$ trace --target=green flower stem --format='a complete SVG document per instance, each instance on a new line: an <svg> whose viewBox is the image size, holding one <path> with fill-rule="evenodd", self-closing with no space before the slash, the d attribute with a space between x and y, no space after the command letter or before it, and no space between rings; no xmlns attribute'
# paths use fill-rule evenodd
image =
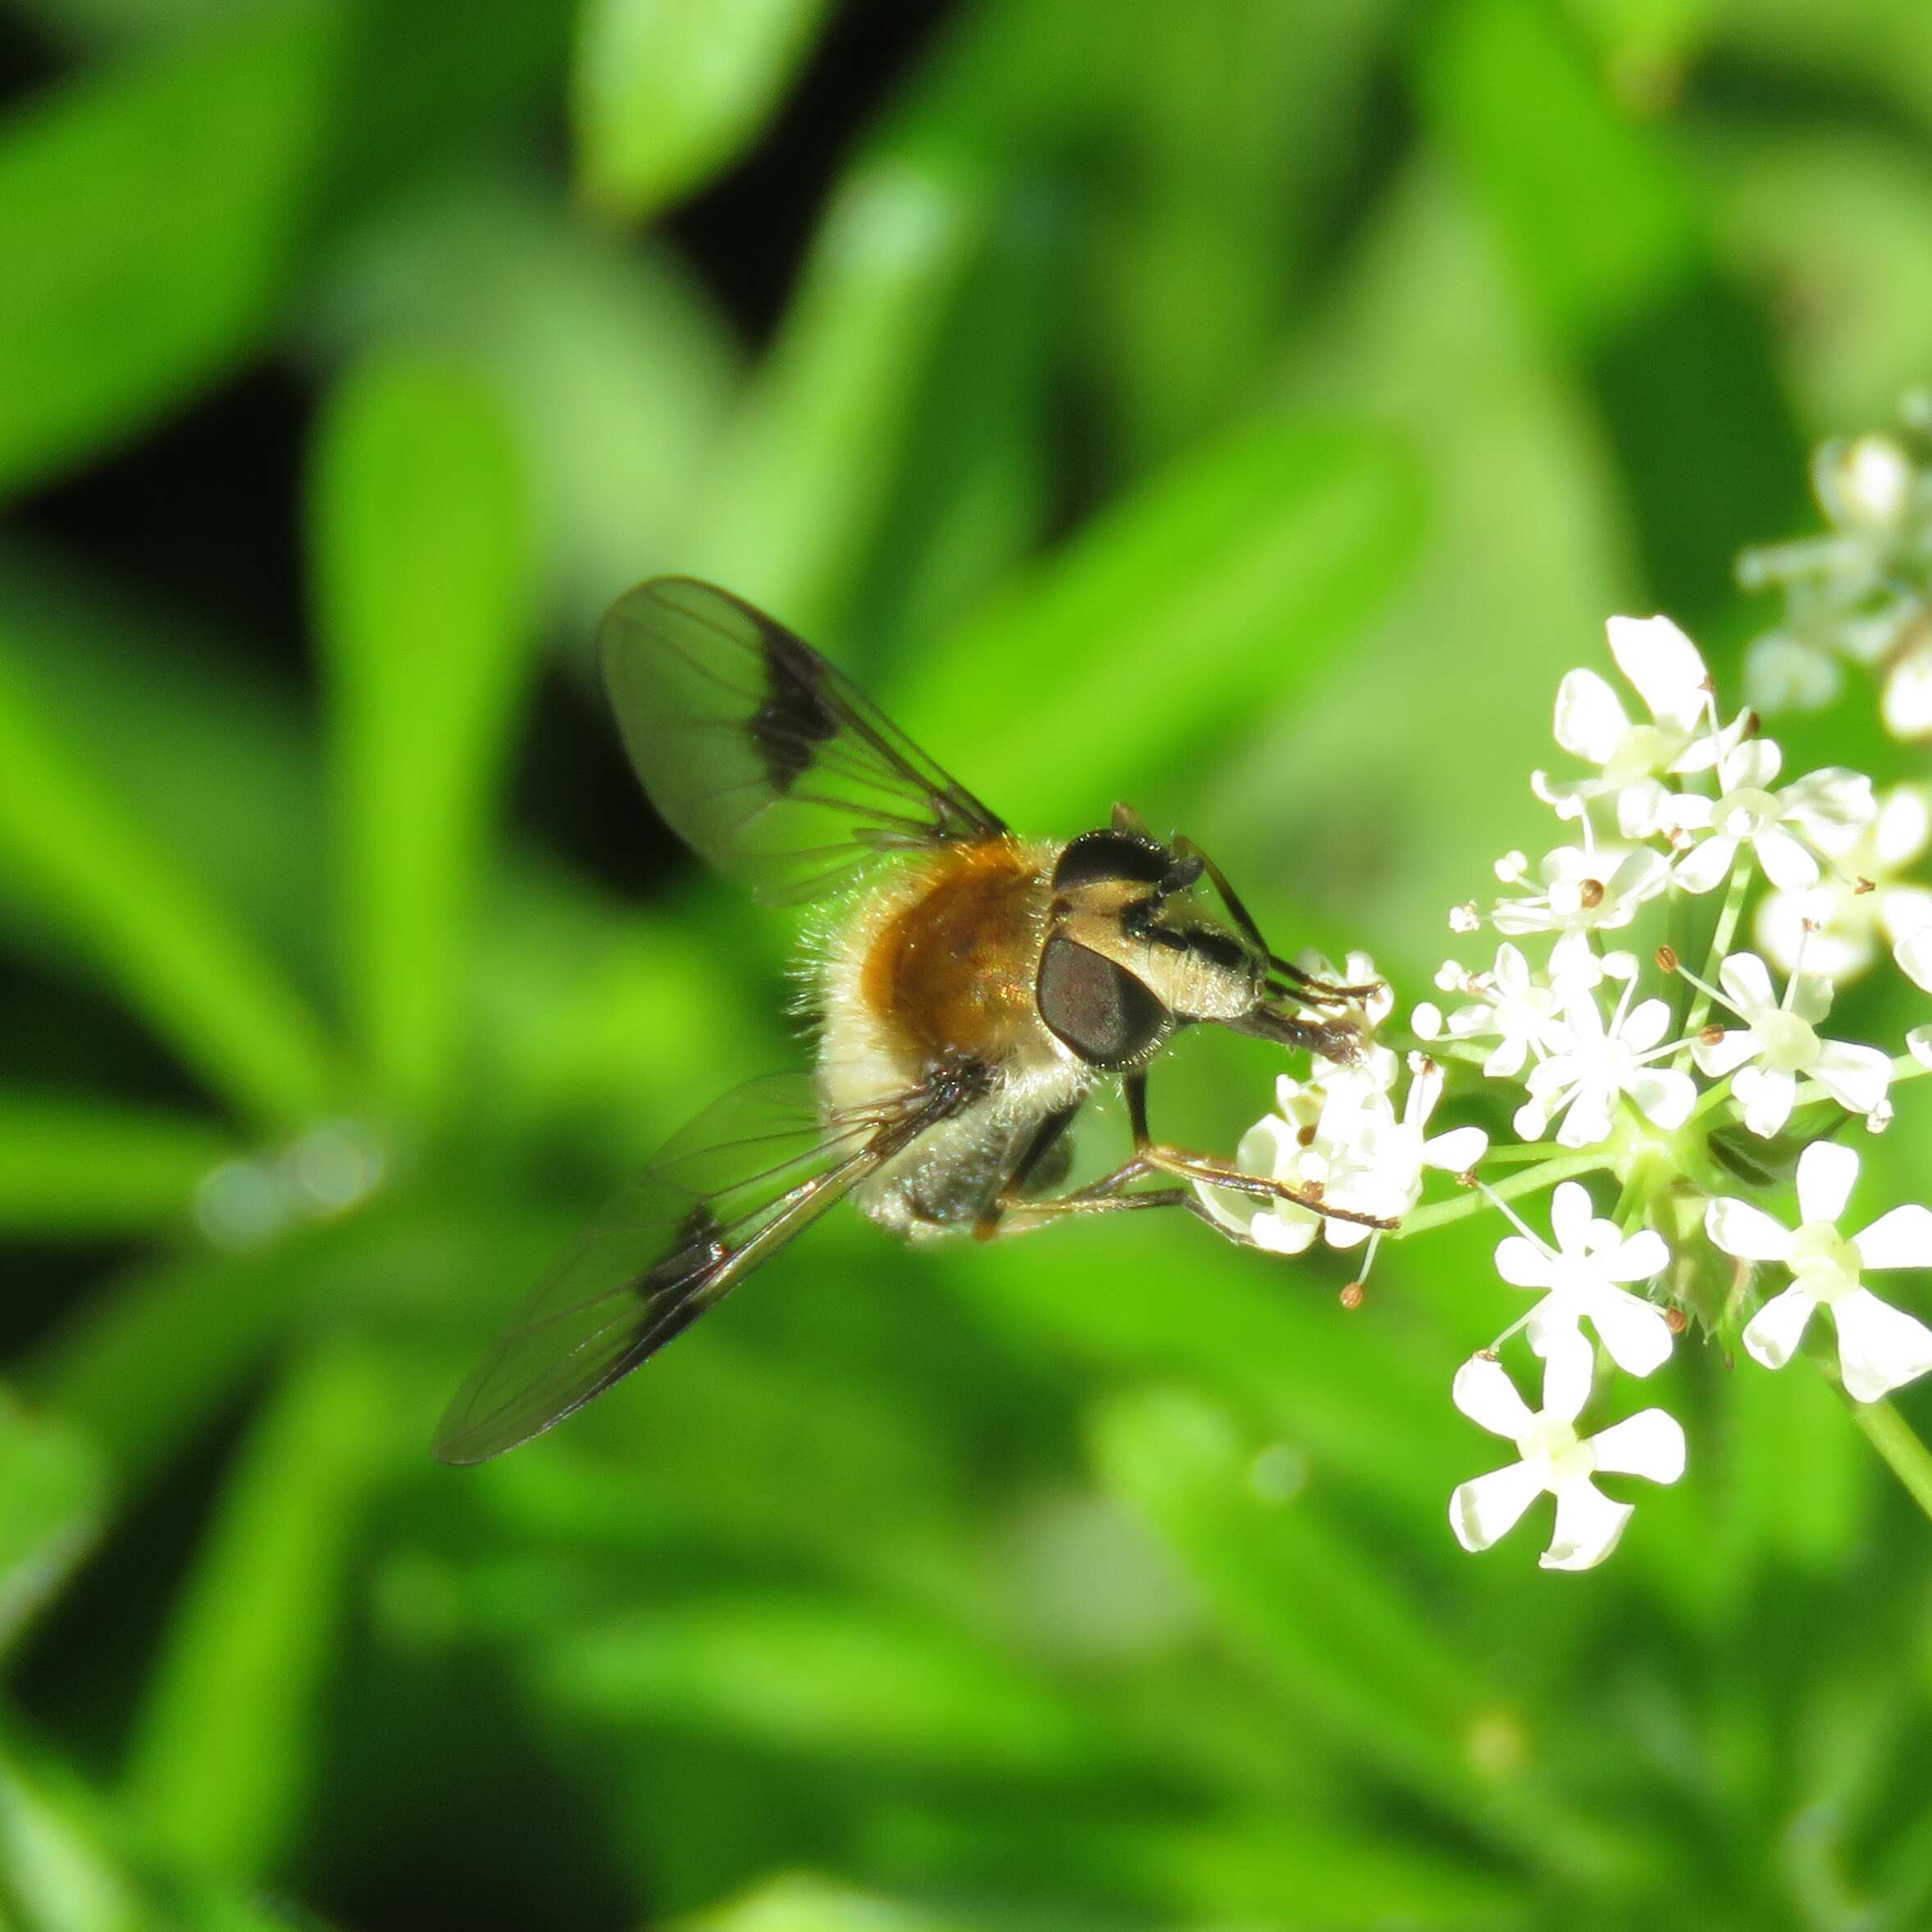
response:
<svg viewBox="0 0 1932 1932"><path fill-rule="evenodd" d="M1932 1520L1932 1454L1889 1401L1858 1403L1847 1397L1855 1422L1924 1514Z"/></svg>
<svg viewBox="0 0 1932 1932"><path fill-rule="evenodd" d="M1615 1147L1607 1142L1599 1147L1571 1153L1551 1160L1490 1185L1486 1193L1472 1190L1461 1196L1431 1204L1411 1212L1386 1238L1395 1240L1430 1231L1471 1216L1491 1205L1491 1197L1509 1199L1536 1192L1574 1176L1615 1166Z"/></svg>
<svg viewBox="0 0 1932 1932"><path fill-rule="evenodd" d="M1706 985L1715 981L1734 936L1755 863L1751 849L1746 846L1736 859L1714 932L1702 976ZM1699 988L1685 1023L1686 1043L1673 1062L1679 1071L1688 1069L1691 1058L1691 1042L1706 1023L1712 1004L1709 994Z"/></svg>

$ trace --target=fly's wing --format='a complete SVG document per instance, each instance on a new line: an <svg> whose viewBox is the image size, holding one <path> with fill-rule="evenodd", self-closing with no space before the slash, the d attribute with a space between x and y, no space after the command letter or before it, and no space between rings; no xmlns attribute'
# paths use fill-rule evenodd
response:
<svg viewBox="0 0 1932 1932"><path fill-rule="evenodd" d="M808 1077L782 1074L751 1082L713 1105L662 1149L643 1175L611 1202L535 1291L531 1300L451 1401L434 1437L433 1452L444 1462L467 1465L494 1456L552 1427L636 1368L899 1149L964 1100L957 1083L936 1083L864 1114L822 1123Z"/></svg>
<svg viewBox="0 0 1932 1932"><path fill-rule="evenodd" d="M785 627L727 592L695 579L668 577L644 582L619 599L604 618L599 634L606 683L632 765L659 813L694 849L727 875L745 880L766 902L803 900L832 887L878 854L1003 836L1006 825L918 749L841 672Z"/></svg>

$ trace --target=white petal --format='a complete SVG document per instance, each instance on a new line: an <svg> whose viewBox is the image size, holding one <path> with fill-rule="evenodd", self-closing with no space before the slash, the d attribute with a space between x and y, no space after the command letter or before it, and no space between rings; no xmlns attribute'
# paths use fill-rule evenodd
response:
<svg viewBox="0 0 1932 1932"><path fill-rule="evenodd" d="M1809 1024L1815 1026L1828 1018L1834 1000L1834 989L1829 978L1816 970L1800 973L1788 991L1788 1010ZM1826 936L1821 933L1816 936L1821 941Z"/></svg>
<svg viewBox="0 0 1932 1932"><path fill-rule="evenodd" d="M1487 1549L1515 1524L1543 1488L1539 1478L1526 1464L1520 1462L1461 1484L1450 1499L1450 1523L1462 1547L1474 1553Z"/></svg>
<svg viewBox="0 0 1932 1932"><path fill-rule="evenodd" d="M1628 1090L1637 1107L1656 1125L1670 1130L1681 1126L1688 1118L1696 1097L1695 1083L1688 1074L1675 1069L1642 1069L1633 1077Z"/></svg>
<svg viewBox="0 0 1932 1932"><path fill-rule="evenodd" d="M1594 1378L1595 1358L1592 1345L1574 1328L1555 1325L1544 1329L1541 1341L1545 1362L1542 1414L1572 1424L1588 1400Z"/></svg>
<svg viewBox="0 0 1932 1932"><path fill-rule="evenodd" d="M1614 1091L1593 1086L1579 1088L1555 1137L1559 1145L1577 1150L1596 1146L1608 1138L1613 1127Z"/></svg>
<svg viewBox="0 0 1932 1932"><path fill-rule="evenodd" d="M1264 1209L1256 1215L1248 1230L1251 1238L1261 1247L1270 1251L1291 1255L1304 1254L1315 1242L1321 1224L1319 1218L1305 1210Z"/></svg>
<svg viewBox="0 0 1932 1932"><path fill-rule="evenodd" d="M1410 1022L1411 1029L1417 1037L1426 1041L1433 1041L1439 1037L1444 1028L1444 1019L1441 1009L1433 1001L1424 1001L1414 1007Z"/></svg>
<svg viewBox="0 0 1932 1932"><path fill-rule="evenodd" d="M1554 736L1561 748L1593 763L1602 766L1613 756L1629 727L1629 721L1611 686L1599 675L1585 668L1569 672L1560 684L1555 709Z"/></svg>
<svg viewBox="0 0 1932 1932"><path fill-rule="evenodd" d="M1898 738L1914 740L1932 734L1932 649L1922 647L1910 652L1898 662L1889 676L1883 695L1881 713L1887 731Z"/></svg>
<svg viewBox="0 0 1932 1932"><path fill-rule="evenodd" d="M1770 1299L1744 1328L1742 1338L1747 1352L1766 1367L1775 1369L1784 1365L1798 1346L1817 1302L1807 1290L1794 1286Z"/></svg>
<svg viewBox="0 0 1932 1932"><path fill-rule="evenodd" d="M1677 863L1675 877L1680 888L1697 895L1712 891L1726 878L1736 854L1738 841L1729 834L1713 836L1694 847Z"/></svg>
<svg viewBox="0 0 1932 1932"><path fill-rule="evenodd" d="M1788 1071L1748 1066L1739 1070L1735 1078L1733 1093L1743 1105L1745 1126L1753 1133L1767 1139L1778 1132L1788 1120L1794 1105L1797 1087L1796 1076Z"/></svg>
<svg viewBox="0 0 1932 1932"><path fill-rule="evenodd" d="M1506 1236L1495 1250L1494 1264L1501 1279L1512 1286L1528 1288L1550 1287L1553 1280L1552 1261L1537 1244L1520 1234Z"/></svg>
<svg viewBox="0 0 1932 1932"><path fill-rule="evenodd" d="M1662 1041L1670 1028L1670 1008L1665 1001L1657 997L1641 1001L1626 1014L1617 1036L1632 1050L1641 1055Z"/></svg>
<svg viewBox="0 0 1932 1932"><path fill-rule="evenodd" d="M1720 765L1720 778L1724 791L1729 792L1743 788L1770 789L1782 768L1782 751L1775 741L1761 736L1740 742L1725 754Z"/></svg>
<svg viewBox="0 0 1932 1932"><path fill-rule="evenodd" d="M1797 1194L1802 1221L1834 1223L1842 1216L1859 1173L1860 1160L1855 1151L1831 1141L1815 1141L1806 1147L1798 1161L1796 1172Z"/></svg>
<svg viewBox="0 0 1932 1932"><path fill-rule="evenodd" d="M1428 1165L1454 1173L1465 1173L1474 1169L1487 1154L1489 1137L1484 1130L1472 1126L1451 1129L1425 1141L1422 1151L1424 1160Z"/></svg>
<svg viewBox="0 0 1932 1932"><path fill-rule="evenodd" d="M1608 1280L1617 1283L1650 1280L1663 1271L1670 1259L1670 1248L1661 1235L1653 1230L1644 1229L1630 1235L1605 1259L1602 1268Z"/></svg>
<svg viewBox="0 0 1932 1932"><path fill-rule="evenodd" d="M1693 1062L1707 1078L1718 1078L1733 1072L1752 1059L1758 1050L1755 1035L1741 1028L1724 1032L1717 1041L1707 1044L1700 1039L1693 1047Z"/></svg>
<svg viewBox="0 0 1932 1932"><path fill-rule="evenodd" d="M1661 1483L1673 1483L1681 1478L1686 1464L1686 1438L1678 1419L1660 1409L1651 1408L1617 1424L1590 1439L1599 1472L1638 1476Z"/></svg>
<svg viewBox="0 0 1932 1932"><path fill-rule="evenodd" d="M1878 807L1870 777L1844 768L1825 768L1809 772L1785 789L1779 800L1784 816L1814 832L1867 825L1876 817Z"/></svg>
<svg viewBox="0 0 1932 1932"><path fill-rule="evenodd" d="M1932 1369L1932 1328L1861 1287L1834 1303L1832 1313L1837 1327L1841 1369L1847 1391L1857 1401L1871 1402Z"/></svg>
<svg viewBox="0 0 1932 1932"><path fill-rule="evenodd" d="M1891 1210L1852 1238L1864 1265L1873 1269L1932 1268L1932 1210L1918 1205L1906 1205Z"/></svg>
<svg viewBox="0 0 1932 1932"><path fill-rule="evenodd" d="M1932 1025L1925 1025L1911 1029L1906 1036L1906 1045L1913 1059L1924 1066L1932 1069Z"/></svg>
<svg viewBox="0 0 1932 1932"><path fill-rule="evenodd" d="M1777 997L1769 971L1761 958L1747 950L1731 955L1724 960L1719 973L1720 986L1734 1009L1747 1019L1758 1011L1777 1005Z"/></svg>
<svg viewBox="0 0 1932 1932"><path fill-rule="evenodd" d="M1869 1114L1884 1101L1891 1078L1891 1058L1877 1049L1860 1044L1828 1041L1821 1043L1818 1056L1807 1070L1809 1076L1849 1111Z"/></svg>
<svg viewBox="0 0 1932 1932"><path fill-rule="evenodd" d="M1735 1197L1720 1197L1708 1203L1705 1217L1706 1232L1715 1246L1735 1257L1754 1261L1783 1261L1791 1251L1794 1233L1757 1206Z"/></svg>
<svg viewBox="0 0 1932 1932"><path fill-rule="evenodd" d="M1573 1570L1587 1570L1602 1562L1613 1552L1633 1511L1633 1506L1612 1501L1595 1488L1587 1477L1563 1484L1557 1494L1556 1528L1552 1543L1539 1561L1543 1568Z"/></svg>
<svg viewBox="0 0 1932 1932"><path fill-rule="evenodd" d="M1506 1371L1493 1359L1478 1356L1465 1362L1457 1370L1452 1386L1452 1401L1465 1415L1492 1433L1514 1441L1521 1436L1533 1416Z"/></svg>
<svg viewBox="0 0 1932 1932"><path fill-rule="evenodd" d="M1564 1253L1581 1249L1595 1215L1588 1192L1579 1182L1566 1181L1560 1183L1552 1194L1550 1212L1552 1227L1556 1246Z"/></svg>
<svg viewBox="0 0 1932 1932"><path fill-rule="evenodd" d="M1823 650L1781 633L1770 633L1756 640L1747 653L1744 665L1744 687L1747 701L1762 712L1811 711L1824 709L1836 697L1843 677L1837 660Z"/></svg>
<svg viewBox="0 0 1932 1932"><path fill-rule="evenodd" d="M1618 1367L1638 1378L1651 1374L1669 1357L1672 1346L1672 1333L1661 1310L1647 1301L1621 1290L1606 1287L1588 1296L1587 1310L1606 1350Z"/></svg>
<svg viewBox="0 0 1932 1932"><path fill-rule="evenodd" d="M1901 971L1921 988L1932 991L1932 925L1908 934L1894 948L1894 959Z"/></svg>
<svg viewBox="0 0 1932 1932"><path fill-rule="evenodd" d="M1538 1100L1533 1099L1519 1109L1512 1118L1512 1126L1518 1137L1527 1144L1541 1140L1548 1123L1548 1114L1546 1109Z"/></svg>
<svg viewBox="0 0 1932 1932"><path fill-rule="evenodd" d="M1646 849L1629 852L1620 862L1606 882L1613 894L1634 914L1634 909L1662 891L1669 880L1669 863L1660 854ZM1616 923L1628 923L1627 918Z"/></svg>
<svg viewBox="0 0 1932 1932"><path fill-rule="evenodd" d="M1802 890L1816 883L1820 877L1819 862L1807 849L1780 826L1766 827L1752 841L1757 859L1770 883L1782 890Z"/></svg>
<svg viewBox="0 0 1932 1932"><path fill-rule="evenodd" d="M1609 648L1621 672L1642 696L1656 719L1685 731L1694 729L1704 714L1709 674L1697 649L1678 626L1665 616L1642 619L1612 617L1606 624Z"/></svg>
<svg viewBox="0 0 1932 1932"><path fill-rule="evenodd" d="M1893 788L1882 800L1872 831L1873 848L1880 862L1888 868L1901 868L1919 856L1932 841L1932 803L1920 786L1906 785Z"/></svg>
<svg viewBox="0 0 1932 1932"><path fill-rule="evenodd" d="M1650 837L1670 822L1670 794L1667 787L1656 778L1640 778L1622 786L1616 794L1616 818L1620 836L1633 841Z"/></svg>

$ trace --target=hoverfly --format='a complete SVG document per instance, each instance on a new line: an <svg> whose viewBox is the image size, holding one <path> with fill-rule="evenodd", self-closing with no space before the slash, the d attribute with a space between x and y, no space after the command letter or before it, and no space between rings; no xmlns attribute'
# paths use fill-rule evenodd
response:
<svg viewBox="0 0 1932 1932"><path fill-rule="evenodd" d="M786 628L727 591L689 578L646 581L617 602L599 627L604 679L632 765L658 813L697 852L770 904L832 900L813 964L819 1045L815 1073L754 1080L703 1112L591 1225L453 1399L433 1445L445 1462L475 1464L529 1440L614 1385L847 1194L874 1220L913 1240L963 1231L984 1239L1069 1217L1174 1206L1239 1239L1205 1210L1196 1182L1384 1226L1303 1192L1156 1141L1147 1124L1147 1065L1178 1028L1201 1022L1351 1063L1362 1051L1361 1023L1343 1009L1377 989L1324 983L1274 955L1217 865L1188 839L1158 840L1129 808L1115 806L1109 825L1064 841L1024 839L924 754L843 675ZM1123 1083L1135 1147L1129 1160L1091 1185L1059 1193L1071 1166L1068 1128L1098 1087Z"/></svg>

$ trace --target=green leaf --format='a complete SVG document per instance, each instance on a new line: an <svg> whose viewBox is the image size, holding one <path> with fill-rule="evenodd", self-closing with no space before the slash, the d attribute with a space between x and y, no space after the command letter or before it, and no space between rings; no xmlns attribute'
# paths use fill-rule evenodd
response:
<svg viewBox="0 0 1932 1932"><path fill-rule="evenodd" d="M532 549L528 495L517 443L494 394L476 378L440 362L398 358L372 362L347 380L331 403L316 451L312 508L318 627L327 672L344 893L349 1003L375 1078L392 1101L424 1110L442 1099L463 1037L466 944L511 724L530 665Z"/></svg>
<svg viewBox="0 0 1932 1932"><path fill-rule="evenodd" d="M1404 578L1424 522L1417 467L1402 446L1377 432L1273 420L1206 449L1111 510L1018 590L926 658L892 709L943 760L955 745L969 782L1016 822L1041 828L1091 821L1097 786L1128 782L1182 763L1262 703L1284 707L1315 681Z"/></svg>
<svg viewBox="0 0 1932 1932"><path fill-rule="evenodd" d="M216 1091L247 1113L267 1121L295 1122L325 1109L338 1088L335 1055L316 1018L290 985L202 885L55 733L17 657L0 615L0 878L62 931L93 965Z"/></svg>
<svg viewBox="0 0 1932 1932"><path fill-rule="evenodd" d="M1327 1520L1320 1501L1303 1494L1283 1501L1251 1478L1260 1448L1224 1410L1192 1394L1172 1389L1116 1398L1099 1408L1092 1437L1102 1477L1169 1542L1233 1640L1293 1711L1346 1745L1353 1755L1538 1868L1604 1881L1630 1876L1637 1854L1529 1779L1484 1784L1471 1775L1476 1722L1504 1700L1465 1652L1404 1593L1383 1565Z"/></svg>
<svg viewBox="0 0 1932 1932"><path fill-rule="evenodd" d="M271 1865L285 1843L307 1791L321 1689L336 1646L349 1566L359 1544L362 1515L389 1451L395 1405L387 1373L366 1351L342 1344L298 1363L253 1432L229 1486L155 1675L132 1750L125 1798L156 1843L189 1870L253 1877Z"/></svg>
<svg viewBox="0 0 1932 1932"><path fill-rule="evenodd" d="M307 4L280 9L84 77L0 125L0 260L8 264L7 298L0 303L0 498L72 465L155 417L246 353L273 315L309 205L311 182L326 130L324 112L344 11Z"/></svg>
<svg viewBox="0 0 1932 1932"><path fill-rule="evenodd" d="M180 1226L187 1222L196 1187L216 1164L235 1151L231 1137L203 1123L157 1112L48 1095L0 1092L0 1230L32 1236L92 1236Z"/></svg>
<svg viewBox="0 0 1932 1932"><path fill-rule="evenodd" d="M688 522L700 473L739 381L740 354L731 330L693 274L661 244L632 244L568 219L567 211L529 189L467 180L437 187L356 230L326 267L303 325L339 359L408 342L464 360L496 386L523 442L542 528L545 567L572 638L587 663L595 622L615 595L642 577L689 566L675 539Z"/></svg>
<svg viewBox="0 0 1932 1932"><path fill-rule="evenodd" d="M93 1443L60 1419L30 1414L11 1395L0 1390L0 1651L8 1647L39 1609L57 1591L93 1544L101 1521L106 1486L106 1465Z"/></svg>
<svg viewBox="0 0 1932 1932"><path fill-rule="evenodd" d="M640 1613L563 1635L540 1650L537 1669L544 1692L566 1710L604 1722L648 1720L691 1727L708 1737L729 1734L779 1752L1020 1775L1091 1761L1101 1743L1078 1707L1032 1680L1005 1658L927 1620L844 1599L791 1598L773 1594L699 1602L686 1607Z"/></svg>
<svg viewBox="0 0 1932 1932"><path fill-rule="evenodd" d="M612 215L640 222L723 168L750 144L808 53L827 8L825 0L587 0L580 12L571 94L580 180L593 201Z"/></svg>
<svg viewBox="0 0 1932 1932"><path fill-rule="evenodd" d="M945 153L892 149L859 166L839 187L822 223L780 335L727 431L689 529L686 567L759 602L808 636L824 635L852 599L870 544L891 510L905 449L922 424L918 408L950 320L984 247L994 209L994 185L986 171Z"/></svg>
<svg viewBox="0 0 1932 1932"><path fill-rule="evenodd" d="M1666 289L1694 272L1701 258L1698 211L1684 179L1651 137L1617 112L1566 34L1560 13L1528 0L1458 0L1436 16L1423 40L1419 93L1437 132L1469 177L1545 324L1570 340L1597 341L1649 307Z"/></svg>
<svg viewBox="0 0 1932 1932"><path fill-rule="evenodd" d="M162 1932L121 1865L103 1849L100 1805L70 1776L28 1761L25 1753L0 1740L0 1926L17 1932Z"/></svg>

